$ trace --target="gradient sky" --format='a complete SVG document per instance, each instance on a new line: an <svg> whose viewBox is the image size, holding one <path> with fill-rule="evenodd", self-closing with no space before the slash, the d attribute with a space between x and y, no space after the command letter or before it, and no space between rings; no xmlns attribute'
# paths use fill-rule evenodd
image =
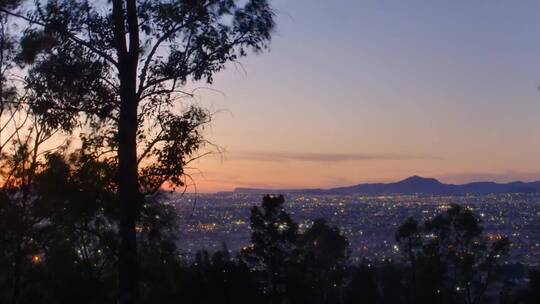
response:
<svg viewBox="0 0 540 304"><path fill-rule="evenodd" d="M243 58L242 65L232 66L218 75L212 88L222 93L200 90L200 102L218 112L208 134L209 139L227 150L223 155L206 157L192 165L199 169L191 171L199 192L231 190L235 187L328 187L373 181L394 181L414 174L438 178L446 182L530 180L540 179L540 39L540 1L456 0L393 1L373 0L275 0L277 28L269 53Z"/></svg>

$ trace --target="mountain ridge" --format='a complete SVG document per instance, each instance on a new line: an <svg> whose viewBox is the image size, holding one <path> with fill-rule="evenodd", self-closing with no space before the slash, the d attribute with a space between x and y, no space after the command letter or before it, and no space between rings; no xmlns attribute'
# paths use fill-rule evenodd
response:
<svg viewBox="0 0 540 304"><path fill-rule="evenodd" d="M271 189L249 188L238 188L234 189L234 193L293 193L316 194L353 194L376 195L399 194L410 195L415 194L438 195L456 195L479 194L506 193L523 193L540 192L540 181L526 182L520 181L516 181L505 183L499 183L491 181L485 181L473 182L462 184L449 184L443 183L434 178L428 178L415 175L396 182L386 183L365 183L349 186L338 187L325 189L310 188L306 189Z"/></svg>

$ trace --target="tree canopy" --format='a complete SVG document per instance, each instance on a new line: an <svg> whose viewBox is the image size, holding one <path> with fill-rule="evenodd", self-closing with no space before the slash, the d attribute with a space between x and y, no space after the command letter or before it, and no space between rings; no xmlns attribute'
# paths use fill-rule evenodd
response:
<svg viewBox="0 0 540 304"><path fill-rule="evenodd" d="M85 151L93 153L95 158L106 159L116 168L116 186L120 208L119 225L121 243L119 253L120 303L135 303L139 293L136 225L141 215L141 208L146 195L154 193L166 182L173 186L185 186L185 168L205 144L203 128L211 119L211 113L195 104L178 104L179 99L193 96L193 91L186 91L186 84L201 81L212 84L214 74L225 68L226 64L247 55L250 50L258 52L267 48L274 25L273 12L267 0L234 1L230 0L164 0L160 1L130 0L92 1L80 0L2 1L0 9L3 18L12 18L24 31L15 37L19 42L14 60L24 74L25 104L40 120L39 125L51 130L61 130L70 134L78 131Z"/></svg>

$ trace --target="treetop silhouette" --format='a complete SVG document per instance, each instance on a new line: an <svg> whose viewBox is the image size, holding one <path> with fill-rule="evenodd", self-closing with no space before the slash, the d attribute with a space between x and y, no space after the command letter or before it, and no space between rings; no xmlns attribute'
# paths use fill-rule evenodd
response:
<svg viewBox="0 0 540 304"><path fill-rule="evenodd" d="M3 1L0 6L0 13L14 18L25 27L20 39L21 48L16 60L26 73L25 81L30 93L27 99L31 109L41 117L47 126L73 132L77 129L83 129L83 145L94 146L96 155L112 158L117 165L118 200L121 207L120 228L121 245L119 255L120 303L135 303L138 296L136 227L144 194L154 193L166 181L175 186L183 186L184 168L191 158L205 143L201 128L210 121L210 113L194 104L180 111L175 105L179 98L193 95L184 91L186 83L200 80L211 83L215 73L223 69L228 62L236 61L250 50L257 52L267 48L274 24L272 11L267 0L234 1L230 0L188 0L153 1L133 0L90 1L63 0L38 1L16 7L22 1Z"/></svg>

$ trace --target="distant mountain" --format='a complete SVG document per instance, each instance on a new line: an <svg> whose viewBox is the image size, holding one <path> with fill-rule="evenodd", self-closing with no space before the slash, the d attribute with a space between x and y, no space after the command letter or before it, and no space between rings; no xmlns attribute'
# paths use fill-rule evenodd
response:
<svg viewBox="0 0 540 304"><path fill-rule="evenodd" d="M351 186L326 189L267 189L237 188L233 191L237 193L294 193L317 194L355 194L374 195L403 194L408 195L415 194L438 195L454 195L477 194L504 193L521 193L540 192L540 181L532 182L519 182L521 181L506 183L484 182L476 182L459 185L442 183L436 179L417 176L412 176L401 181L392 183L370 183Z"/></svg>

